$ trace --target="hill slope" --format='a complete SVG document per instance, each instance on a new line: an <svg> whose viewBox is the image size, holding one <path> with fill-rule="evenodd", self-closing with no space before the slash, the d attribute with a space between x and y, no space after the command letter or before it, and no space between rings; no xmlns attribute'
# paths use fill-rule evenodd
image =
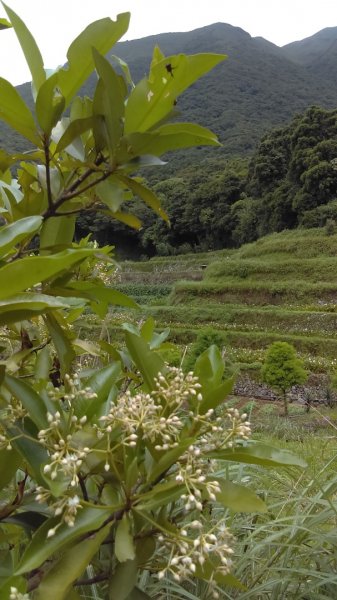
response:
<svg viewBox="0 0 337 600"><path fill-rule="evenodd" d="M295 112L300 111L313 104L318 104L327 108L337 106L337 78L330 80L328 69L323 69L324 55L320 54L321 67L317 72L309 71L307 66L299 61L289 47L280 48L262 38L252 38L248 33L237 27L221 23L217 23L191 32L163 34L117 44L113 52L128 62L135 80L139 80L148 70L153 48L157 43L166 54L179 53L215 52L228 54L228 59L199 82L180 99L177 107L181 113L180 119L198 122L211 128L218 134L223 146L222 150L217 150L217 156L251 152L264 131L289 119ZM215 151L211 149L194 150L195 157L211 156ZM30 94L29 84L25 84L18 89L26 99ZM92 85L90 79L83 91L90 95ZM0 129L0 146L9 139L4 140L5 133ZM301 45L303 56L309 52ZM326 52L325 57L329 59L330 55Z"/></svg>

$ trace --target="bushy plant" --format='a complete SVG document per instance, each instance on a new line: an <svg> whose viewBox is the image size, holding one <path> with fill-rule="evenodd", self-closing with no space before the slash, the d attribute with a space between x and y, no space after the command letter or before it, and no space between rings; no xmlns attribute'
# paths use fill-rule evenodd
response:
<svg viewBox="0 0 337 600"><path fill-rule="evenodd" d="M150 597L139 586L139 572L149 571L160 580L167 577L179 581L192 577L203 579L213 595L216 584L241 586L230 572L233 541L223 518L209 519L213 505L235 508L240 495L240 510L266 511L263 501L248 489L216 476L215 468L219 461L302 466L302 460L259 444L246 445L251 430L245 416L225 407L220 418L217 412L232 384L223 378L224 365L219 351L213 346L198 359L194 374L166 365L158 350L167 333L157 334L151 318L139 328L124 323L125 345L122 349L107 340L79 338L73 323L94 313L104 322L112 303L136 308L135 302L106 282L105 264L113 267L112 248L93 245L88 238L73 242L75 223L80 212L101 213L138 228L139 220L124 207L136 195L161 217L168 220L156 196L132 173L147 165L157 165L162 152L185 146L218 143L213 133L197 125L165 122L174 107L177 95L225 57L211 54L165 56L155 48L149 76L134 86L126 64L114 56L115 69L104 56L128 28L129 13L118 15L116 22L106 18L92 24L69 46L67 67L46 73L37 45L22 21L10 8L5 7L32 72L34 115L10 83L0 79L0 118L29 141L33 150L24 154L0 153L0 204L4 224L0 230L0 322L2 328L0 468L1 507L0 516L0 595L2 599L73 600L91 595L120 600L144 599ZM98 78L92 99L77 96L82 84L95 68Z"/></svg>

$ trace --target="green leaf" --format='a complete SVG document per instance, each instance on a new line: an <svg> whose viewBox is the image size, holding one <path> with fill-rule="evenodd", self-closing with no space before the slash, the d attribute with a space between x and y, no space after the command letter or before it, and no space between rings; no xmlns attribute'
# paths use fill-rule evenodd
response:
<svg viewBox="0 0 337 600"><path fill-rule="evenodd" d="M101 285L91 283L91 282L80 281L78 282L73 282L64 290L69 290L69 293L98 302L103 302L108 304L124 306L131 308L138 308L138 306L134 300L125 294L117 290Z"/></svg>
<svg viewBox="0 0 337 600"><path fill-rule="evenodd" d="M123 223L132 228L137 230L141 229L142 225L142 223L139 218L132 214L119 211L112 212L104 210L100 210L100 214L101 213L109 217L111 217Z"/></svg>
<svg viewBox="0 0 337 600"><path fill-rule="evenodd" d="M0 232L0 257L4 256L21 241L30 237L39 230L43 220L41 216L30 216L18 220L13 223L1 227Z"/></svg>
<svg viewBox="0 0 337 600"><path fill-rule="evenodd" d="M95 48L100 54L105 55L111 48L124 34L127 30L129 25L130 13L123 13L118 15L116 22L108 18L99 20L91 24L72 42L67 53L68 63L67 67L59 71L59 85L63 94L66 99L66 107L73 97L92 72L94 68L94 62L91 48Z"/></svg>
<svg viewBox="0 0 337 600"><path fill-rule="evenodd" d="M141 327L140 331L141 335L141 336L146 342L150 344L154 334L155 323L153 317L149 316L146 320Z"/></svg>
<svg viewBox="0 0 337 600"><path fill-rule="evenodd" d="M15 451L20 454L23 460L28 466L28 473L35 479L38 484L48 488L45 478L41 475L41 465L47 463L49 459L47 452L36 439L37 435L37 430L33 422L26 418L24 424L7 425L3 420L2 424L7 433L11 438L11 444Z"/></svg>
<svg viewBox="0 0 337 600"><path fill-rule="evenodd" d="M109 62L93 47L93 53L96 69L101 81L101 85L97 87L98 94L95 93L94 102L94 113L104 116L109 140L109 146L111 155L119 144L122 133L122 125L124 117L125 101L127 90L123 77L117 75Z"/></svg>
<svg viewBox="0 0 337 600"><path fill-rule="evenodd" d="M156 463L149 473L147 481L149 483L154 481L164 474L178 459L195 440L192 438L187 438L182 440L177 447L167 451L163 454L161 453L159 454L160 458L156 462Z"/></svg>
<svg viewBox="0 0 337 600"><path fill-rule="evenodd" d="M134 588L137 581L137 572L138 574L137 564L136 560L128 560L128 561L118 564L113 575L110 580L109 587L109 600L126 600L128 596Z"/></svg>
<svg viewBox="0 0 337 600"><path fill-rule="evenodd" d="M32 76L32 80L37 91L46 79L46 73L45 75L43 60L39 49L32 35L24 23L14 11L2 2L3 5L14 29Z"/></svg>
<svg viewBox="0 0 337 600"><path fill-rule="evenodd" d="M94 532L110 517L116 508L114 507L106 507L102 508L98 507L85 506L79 510L75 520L74 528L63 523L57 528L54 536L47 538L48 530L55 528L60 522L59 518L54 517L48 520L37 530L31 542L26 548L19 565L16 574L22 574L39 567L52 555L60 550L64 551L66 547L75 542L82 536L90 532Z"/></svg>
<svg viewBox="0 0 337 600"><path fill-rule="evenodd" d="M159 372L165 372L165 364L162 358L155 352L150 350L148 344L140 337L127 331L125 333L126 344L132 358L136 366L139 370L144 380L147 390L152 390L154 387L154 380L157 376Z"/></svg>
<svg viewBox="0 0 337 600"><path fill-rule="evenodd" d="M25 103L15 88L6 80L0 77L0 118L7 123L10 127L14 129L37 146L41 146L41 141L37 133L33 116Z"/></svg>
<svg viewBox="0 0 337 600"><path fill-rule="evenodd" d="M179 485L175 480L157 484L151 490L151 491L141 495L137 500L136 509L141 511L148 510L153 510L159 507L163 507L172 502L180 498L182 493L185 488L183 485Z"/></svg>
<svg viewBox="0 0 337 600"><path fill-rule="evenodd" d="M214 409L224 402L227 397L232 391L235 382L235 378L234 376L222 382L219 386L209 389L206 384L203 389L203 399L199 405L200 414L206 413L209 409L213 408Z"/></svg>
<svg viewBox="0 0 337 600"><path fill-rule="evenodd" d="M11 481L14 477L17 470L22 463L23 462L21 456L13 448L9 450L4 449L0 450L0 490L3 490Z"/></svg>
<svg viewBox="0 0 337 600"><path fill-rule="evenodd" d="M219 460L223 460L268 466L292 466L306 468L307 464L304 460L287 450L281 450L259 443L253 443L248 446L236 447L232 449L226 449L207 452L207 457Z"/></svg>
<svg viewBox="0 0 337 600"><path fill-rule="evenodd" d="M199 378L199 382L201 383L203 391L221 384L222 378L224 371L224 364L220 350L216 345L212 345L197 358L194 369L194 374Z"/></svg>
<svg viewBox="0 0 337 600"><path fill-rule="evenodd" d="M61 326L61 325L53 314L49 314L45 316L45 321L56 349L61 368L62 375L64 375L71 372L71 364L75 357L75 352L69 337L65 328Z"/></svg>
<svg viewBox="0 0 337 600"><path fill-rule="evenodd" d="M52 409L52 403L47 406L42 398L30 385L16 377L6 374L4 381L5 386L17 400L19 400L27 411L30 417L39 429L44 429L48 424L46 414L48 410Z"/></svg>
<svg viewBox="0 0 337 600"><path fill-rule="evenodd" d="M152 128L161 121L172 111L176 98L180 94L203 75L225 59L226 55L208 54L202 54L187 56L182 54L168 57L158 60L158 52L156 58L152 63L149 78L139 82L131 93L127 103L125 115L125 133L145 132Z"/></svg>
<svg viewBox="0 0 337 600"><path fill-rule="evenodd" d="M56 149L56 153L68 148L72 143L84 133L93 127L94 117L90 116L89 117L81 118L71 121L69 125L61 136L57 144Z"/></svg>
<svg viewBox="0 0 337 600"><path fill-rule="evenodd" d="M56 73L48 78L41 86L38 92L36 100L36 113L39 124L45 134L49 136L53 128L58 121L65 107L65 99L59 91L57 87L58 83L58 73Z"/></svg>
<svg viewBox="0 0 337 600"><path fill-rule="evenodd" d="M220 145L216 135L209 130L196 124L186 123L176 123L168 125L164 125L150 132L144 133L132 133L125 137L130 155L150 155L161 156L163 153L180 148L185 148L193 146L208 145Z"/></svg>
<svg viewBox="0 0 337 600"><path fill-rule="evenodd" d="M135 180L123 175L117 174L116 173L116 177L130 189L133 193L141 198L147 206L148 206L160 217L167 222L170 222L166 213L162 208L160 201L158 197L150 190Z"/></svg>
<svg viewBox="0 0 337 600"><path fill-rule="evenodd" d="M68 216L53 217L44 221L40 236L40 249L44 251L49 250L50 252L55 251L55 247L61 249L65 246L70 246L73 240L75 228L76 216L74 215Z"/></svg>
<svg viewBox="0 0 337 600"><path fill-rule="evenodd" d="M235 512L244 512L248 513L253 512L267 512L267 507L261 498L260 498L252 491L245 486L234 483L228 480L217 479L221 489L220 493L216 494L216 500L225 507L230 509Z"/></svg>
<svg viewBox="0 0 337 600"><path fill-rule="evenodd" d="M10 297L5 300L0 300L0 325L4 325L9 323L22 321L38 315L44 314L59 308L68 308L73 305L71 304L66 299L58 298L44 294L24 293Z"/></svg>
<svg viewBox="0 0 337 600"><path fill-rule="evenodd" d="M70 268L83 260L87 257L95 253L95 249L70 249L50 256L41 256L27 257L11 263L7 264L0 269L0 299L7 298L41 282L70 269Z"/></svg>
<svg viewBox="0 0 337 600"><path fill-rule="evenodd" d="M135 549L132 535L130 529L130 519L125 513L122 518L119 522L117 526L115 537L115 553L117 560L121 563L130 560L134 560L135 556Z"/></svg>
<svg viewBox="0 0 337 600"><path fill-rule="evenodd" d="M45 600L50 597L54 600L68 600L70 589L73 583L84 571L108 534L111 526L108 525L95 533L83 542L79 543L62 553L61 558L52 567L42 579L37 590L34 594L35 600Z"/></svg>
<svg viewBox="0 0 337 600"><path fill-rule="evenodd" d="M107 399L112 388L121 375L121 366L120 362L114 362L101 369L97 369L91 377L86 380L86 387L88 387L97 394L97 399L79 399L76 405L76 415L79 417L86 415L89 421L95 414L99 413L102 406Z"/></svg>
<svg viewBox="0 0 337 600"><path fill-rule="evenodd" d="M0 18L0 30L2 30L7 29L12 27L11 23L4 18Z"/></svg>

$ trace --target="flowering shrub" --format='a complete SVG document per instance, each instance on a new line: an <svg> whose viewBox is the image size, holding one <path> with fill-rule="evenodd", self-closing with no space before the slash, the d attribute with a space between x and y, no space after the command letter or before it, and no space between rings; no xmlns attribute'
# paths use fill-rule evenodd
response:
<svg viewBox="0 0 337 600"><path fill-rule="evenodd" d="M83 211L97 211L139 228L138 218L123 209L123 202L137 195L161 217L168 220L155 194L130 174L143 166L158 164L161 153L185 146L219 143L210 131L189 123L166 124L179 94L225 57L211 54L165 56L155 48L149 76L134 86L127 65L115 57L116 71L104 56L128 28L129 14L92 23L69 47L67 67L47 73L33 37L16 14L5 6L10 22L1 19L0 27L14 26L33 78L34 116L10 82L0 80L0 117L28 140L34 149L28 155L0 153L0 210L5 223L0 229L0 323L3 338L0 372L0 486L2 502L0 510L0 597L5 599L72 600L87 596L87 588L94 586L92 594L118 600L143 600L149 597L139 586L139 574L146 569L160 579L168 576L180 581L193 576L209 582L210 594L217 598L216 584L241 586L230 572L233 541L224 518L212 522L212 505L250 512L267 510L262 500L251 491L216 475L219 461L237 461L271 465L303 465L294 455L249 442L250 429L245 415L222 406L234 382L226 379L220 351L214 346L204 352L188 375L166 364L158 351L168 332L156 333L151 318L138 329L125 322L125 346L121 348L101 339L94 345L89 339L76 338L76 320L92 311L104 323L110 304L136 308L135 302L108 284L115 269L111 247L100 248L88 239L73 242L76 217ZM94 68L99 78L92 100L75 96ZM77 357L93 354L96 366ZM174 77L167 69L174 64Z"/></svg>

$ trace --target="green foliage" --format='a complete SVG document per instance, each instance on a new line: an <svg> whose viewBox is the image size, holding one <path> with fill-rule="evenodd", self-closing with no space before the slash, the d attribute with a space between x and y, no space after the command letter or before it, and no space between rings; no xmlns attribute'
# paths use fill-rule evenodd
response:
<svg viewBox="0 0 337 600"><path fill-rule="evenodd" d="M304 462L293 454L250 442L250 427L245 415L222 405L233 385L233 378L227 379L220 350L213 345L197 358L194 375L168 365L160 352L169 332L156 333L152 317L138 327L130 323L123 324L124 346L103 337L109 306L136 308L135 302L115 287L116 267L110 246L101 247L87 238L72 240L78 215L92 212L138 226L139 220L123 206L135 196L164 220L168 219L157 195L132 174L142 166L161 164L160 153L196 143L217 144L214 134L193 124L162 124L169 117L179 93L225 58L221 55L168 56L155 49L149 77L133 87L127 67L120 61L121 74L103 57L127 29L129 13L92 23L69 47L68 66L48 75L32 35L13 11L6 9L28 62L33 78L34 110L30 110L9 82L1 80L0 117L35 146L28 154L1 154L0 191L1 212L4 222L0 230L0 313L1 321L0 410L1 556L0 596L12 600L33 597L59 600L86 598L92 585L96 596L122 600L148 597L142 587L142 573L151 572L160 582L167 577L179 582L195 577L206 583L212 592L217 584L244 587L229 571L232 540L226 520L217 514L228 507L233 511L266 512L265 502L252 490L215 474L221 461L283 467L304 467ZM89 320L93 312L102 330L96 342L80 335L78 319ZM95 67L97 75L93 99L75 95ZM167 65L175 69L170 76Z"/></svg>
<svg viewBox="0 0 337 600"><path fill-rule="evenodd" d="M275 390L283 395L284 403L285 415L288 415L288 404L286 396L287 391L293 386L304 383L307 377L307 374L303 367L302 361L296 357L296 353L295 348L286 342L274 342L267 351L264 364L262 370L262 379Z"/></svg>

